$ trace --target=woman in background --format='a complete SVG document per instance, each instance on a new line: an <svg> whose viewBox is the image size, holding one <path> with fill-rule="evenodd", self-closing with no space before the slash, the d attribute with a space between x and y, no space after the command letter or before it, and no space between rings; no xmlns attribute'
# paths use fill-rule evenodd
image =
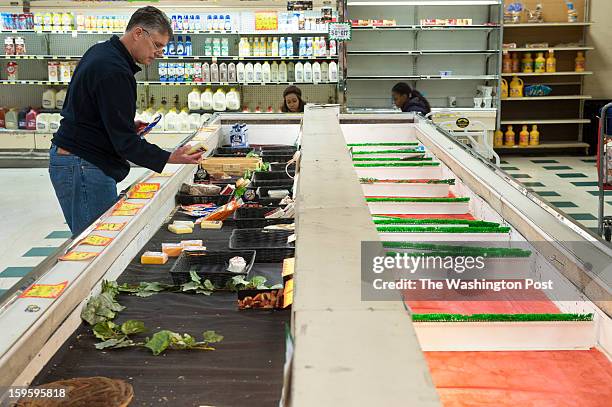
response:
<svg viewBox="0 0 612 407"><path fill-rule="evenodd" d="M304 112L304 108L305 104L302 98L302 92L298 87L294 86L289 86L284 90L283 95L283 104L280 110L285 113L291 113Z"/></svg>
<svg viewBox="0 0 612 407"><path fill-rule="evenodd" d="M408 84L401 82L392 87L392 95L394 104L404 112L411 112L420 113L423 115L430 113L431 109L430 105L426 98L419 92L413 89Z"/></svg>

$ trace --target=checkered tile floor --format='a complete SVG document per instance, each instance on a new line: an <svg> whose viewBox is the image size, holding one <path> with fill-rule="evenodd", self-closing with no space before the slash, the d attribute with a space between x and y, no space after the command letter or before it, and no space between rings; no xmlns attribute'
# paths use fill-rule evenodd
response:
<svg viewBox="0 0 612 407"><path fill-rule="evenodd" d="M539 158L535 157L520 157L508 156L502 158L501 168L563 212L596 233L598 208L598 189L596 167L596 161L594 157L580 157L566 156ZM607 214L612 213L612 190L604 208Z"/></svg>

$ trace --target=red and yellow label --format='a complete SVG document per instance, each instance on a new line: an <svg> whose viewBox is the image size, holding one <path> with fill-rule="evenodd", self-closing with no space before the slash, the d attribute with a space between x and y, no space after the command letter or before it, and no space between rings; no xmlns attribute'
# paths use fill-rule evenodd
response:
<svg viewBox="0 0 612 407"><path fill-rule="evenodd" d="M110 214L113 216L133 216L137 214L144 205L143 203L130 203L125 201L121 201L115 206L114 211Z"/></svg>
<svg viewBox="0 0 612 407"><path fill-rule="evenodd" d="M111 215L112 216L135 216L139 211L139 209L134 209L136 210L117 210L112 212Z"/></svg>
<svg viewBox="0 0 612 407"><path fill-rule="evenodd" d="M94 230L101 231L120 231L124 228L127 223L128 222L124 222L122 223L102 223L98 224Z"/></svg>
<svg viewBox="0 0 612 407"><path fill-rule="evenodd" d="M23 292L20 296L20 298L47 298L51 299L59 297L69 283L65 281L58 284L35 284L31 286Z"/></svg>
<svg viewBox="0 0 612 407"><path fill-rule="evenodd" d="M127 198L136 199L149 199L153 198L155 193L153 192L143 192L129 191L127 195L129 197Z"/></svg>
<svg viewBox="0 0 612 407"><path fill-rule="evenodd" d="M160 184L158 183L139 183L134 186L131 191L134 192L157 192L160 188Z"/></svg>
<svg viewBox="0 0 612 407"><path fill-rule="evenodd" d="M96 235L88 235L87 237L82 240L79 244L97 246L106 246L112 242L113 238L104 236Z"/></svg>
<svg viewBox="0 0 612 407"><path fill-rule="evenodd" d="M58 258L58 260L65 261L83 261L92 259L96 257L99 253L90 252L72 251Z"/></svg>

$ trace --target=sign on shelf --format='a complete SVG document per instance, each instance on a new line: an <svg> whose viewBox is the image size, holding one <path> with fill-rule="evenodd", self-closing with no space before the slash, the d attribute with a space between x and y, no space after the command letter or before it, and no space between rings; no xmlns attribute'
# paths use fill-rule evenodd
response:
<svg viewBox="0 0 612 407"><path fill-rule="evenodd" d="M333 22L328 24L329 28L329 40L335 40L339 42L351 41L352 37L352 28L351 23L343 22Z"/></svg>

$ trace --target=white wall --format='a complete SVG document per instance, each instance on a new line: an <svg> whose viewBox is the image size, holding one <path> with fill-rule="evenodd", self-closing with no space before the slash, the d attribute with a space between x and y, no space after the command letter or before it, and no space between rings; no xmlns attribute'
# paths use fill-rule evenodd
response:
<svg viewBox="0 0 612 407"><path fill-rule="evenodd" d="M612 24L609 23L612 16L612 0L591 0L590 7L590 16L594 24L590 28L588 38L588 44L597 48L593 51L587 51L586 69L595 73L586 77L585 84L585 94L592 95L594 99L612 99Z"/></svg>

